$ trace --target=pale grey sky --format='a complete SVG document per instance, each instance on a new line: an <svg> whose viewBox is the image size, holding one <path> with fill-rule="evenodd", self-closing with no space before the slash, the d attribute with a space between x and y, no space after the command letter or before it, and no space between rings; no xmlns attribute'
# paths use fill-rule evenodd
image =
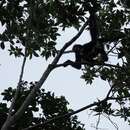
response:
<svg viewBox="0 0 130 130"><path fill-rule="evenodd" d="M108 84L103 81L99 80L101 79L96 79L92 86L86 85L84 80L80 78L81 74L82 74L81 70L77 70L71 67L61 68L63 67L61 67L56 69L52 72L51 73L43 86L46 90L55 92L55 95L64 95L69 102L70 103L69 107L70 107L74 110L76 110L88 104L93 102L99 98L103 98L106 94L108 92L109 88ZM1 58L0 65L1 63L0 70L0 80L1 78L0 87L0 92L2 92L5 88L12 87L16 87L17 81L18 83L18 78L20 71L22 61L21 57L16 59L12 56L8 56L7 50L4 50L4 51L0 49L0 60ZM27 62L25 69L24 78L24 80L31 81L35 81L39 80L40 77L46 68L47 64L51 62L51 60L50 60L46 63L43 58L33 58L32 60ZM89 113L90 115L90 111L84 111L78 114L79 118L82 122L83 123L85 123L86 130L94 130L96 129L92 127L96 124L97 118L96 116L88 115ZM67 29L63 34L63 36L58 39L58 43L57 48L61 49L60 48L64 43L72 38L76 32L74 29ZM115 130L114 126L106 119L102 116L101 121L99 127L100 128L104 130ZM123 119L116 118L112 118L115 123L119 126L119 130L129 130L130 128L123 120ZM85 43L88 38L89 38L88 34L84 33L81 38L76 41L75 43ZM70 55L66 54L60 61L60 62L64 61L68 59L73 59L73 56L69 54Z"/></svg>

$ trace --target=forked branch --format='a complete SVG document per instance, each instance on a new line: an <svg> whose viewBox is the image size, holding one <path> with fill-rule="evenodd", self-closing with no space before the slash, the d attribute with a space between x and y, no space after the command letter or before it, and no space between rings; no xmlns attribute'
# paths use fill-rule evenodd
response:
<svg viewBox="0 0 130 130"><path fill-rule="evenodd" d="M83 25L79 31L71 40L66 43L65 44L61 50L59 51L57 55L50 66L49 64L47 68L45 71L38 82L37 83L36 85L32 90L23 103L16 113L13 115L8 119L6 121L3 126L1 130L8 130L9 126L10 126L14 123L16 123L16 122L23 114L31 102L35 97L36 93L46 80L50 73L54 68L53 66L55 66L58 62L60 58L66 49L79 38L82 33L88 24L88 21L86 21L84 25Z"/></svg>

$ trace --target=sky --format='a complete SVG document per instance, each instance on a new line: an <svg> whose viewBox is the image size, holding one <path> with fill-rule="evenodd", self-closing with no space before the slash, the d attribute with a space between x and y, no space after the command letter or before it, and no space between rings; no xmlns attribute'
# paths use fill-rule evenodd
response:
<svg viewBox="0 0 130 130"><path fill-rule="evenodd" d="M86 85L85 81L84 80L80 78L82 74L82 70L77 70L69 66L65 68L61 67L57 68L50 74L42 88L45 88L46 91L51 91L55 93L55 95L59 96L64 95L71 105L68 106L74 110L76 110L91 103L92 103L98 99L103 99L109 89L109 85L105 82L99 79L95 79L94 83L91 85ZM13 56L9 56L9 53L5 50L1 50L0 48L0 75L1 73L0 78L1 79L0 86L0 92L9 87L16 87L20 73L21 66L22 62L22 58L14 58ZM46 62L43 58L34 58L31 60L27 60L27 63L25 67L25 71L24 75L23 80L30 81L38 81L49 63L51 63L52 58ZM84 111L78 114L78 118L81 122L85 124L85 126L86 130L95 130L94 125L95 127L98 118L95 116L93 116L94 113L91 114L91 112L87 110ZM64 32L62 32L62 36L57 40L58 43L57 48L59 49L63 46L65 42L69 41L76 33L75 29L70 28L72 29L68 29ZM101 130L115 130L115 127L111 124L109 120L104 117L101 117L101 122L100 120L99 128L101 128ZM130 129L130 126L129 126L125 123L123 119L116 118L112 118L113 121L118 125L119 129L120 130L126 130ZM86 33L83 33L82 37L78 39L75 43L75 44L84 43L90 39L88 32L84 32ZM58 63L61 63L69 59L75 60L73 54L65 54ZM72 45L71 47L68 49L71 49Z"/></svg>

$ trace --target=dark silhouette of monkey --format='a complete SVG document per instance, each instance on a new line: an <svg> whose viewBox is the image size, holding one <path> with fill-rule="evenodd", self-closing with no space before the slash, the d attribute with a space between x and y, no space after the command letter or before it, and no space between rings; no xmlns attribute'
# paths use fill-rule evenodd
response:
<svg viewBox="0 0 130 130"><path fill-rule="evenodd" d="M77 44L79 45L74 45L72 50L73 50L74 53L75 51L75 62L74 62L70 60L66 60L68 61L64 62L64 67L68 66L66 65L71 65L73 67L77 69L81 69L81 65L84 64L91 65L91 66L95 65L99 60L101 64L102 63L103 63L108 60L108 57L104 49L104 47L103 43L99 42L98 39L99 36L96 18L97 17L96 15L96 11L94 7L93 5L93 7L89 7L88 9L90 14L89 21L89 25L91 38L91 42L87 43L83 45Z"/></svg>
<svg viewBox="0 0 130 130"><path fill-rule="evenodd" d="M108 57L104 49L104 46L102 44L99 46L95 46L95 44L91 42L88 43L83 45L76 44L78 45L74 45L72 50L75 52L75 62L68 60L65 62L64 63L64 67L68 65L70 65L75 68L77 69L81 69L81 65L84 64L86 64L92 66L99 62L101 63L105 63L103 62L108 61Z"/></svg>

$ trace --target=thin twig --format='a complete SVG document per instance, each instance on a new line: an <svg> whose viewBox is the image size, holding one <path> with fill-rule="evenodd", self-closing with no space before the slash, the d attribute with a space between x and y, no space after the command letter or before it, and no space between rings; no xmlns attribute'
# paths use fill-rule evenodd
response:
<svg viewBox="0 0 130 130"><path fill-rule="evenodd" d="M7 120L11 117L12 113L12 111L16 102L18 95L20 91L21 84L24 72L24 70L27 56L26 58L26 56L27 50L25 46L25 52L22 65L20 74L18 83L16 91L14 96L12 100L11 107L10 105L9 113L7 119Z"/></svg>
<svg viewBox="0 0 130 130"><path fill-rule="evenodd" d="M104 117L106 117L115 128L117 130L119 130L119 128L117 124L113 121L111 119L108 115L104 115Z"/></svg>
<svg viewBox="0 0 130 130"><path fill-rule="evenodd" d="M96 130L98 130L98 127L100 122L100 118L101 116L99 112L98 119L96 125Z"/></svg>
<svg viewBox="0 0 130 130"><path fill-rule="evenodd" d="M108 92L106 98L106 99L110 97L109 96L112 91L114 86L112 86Z"/></svg>

